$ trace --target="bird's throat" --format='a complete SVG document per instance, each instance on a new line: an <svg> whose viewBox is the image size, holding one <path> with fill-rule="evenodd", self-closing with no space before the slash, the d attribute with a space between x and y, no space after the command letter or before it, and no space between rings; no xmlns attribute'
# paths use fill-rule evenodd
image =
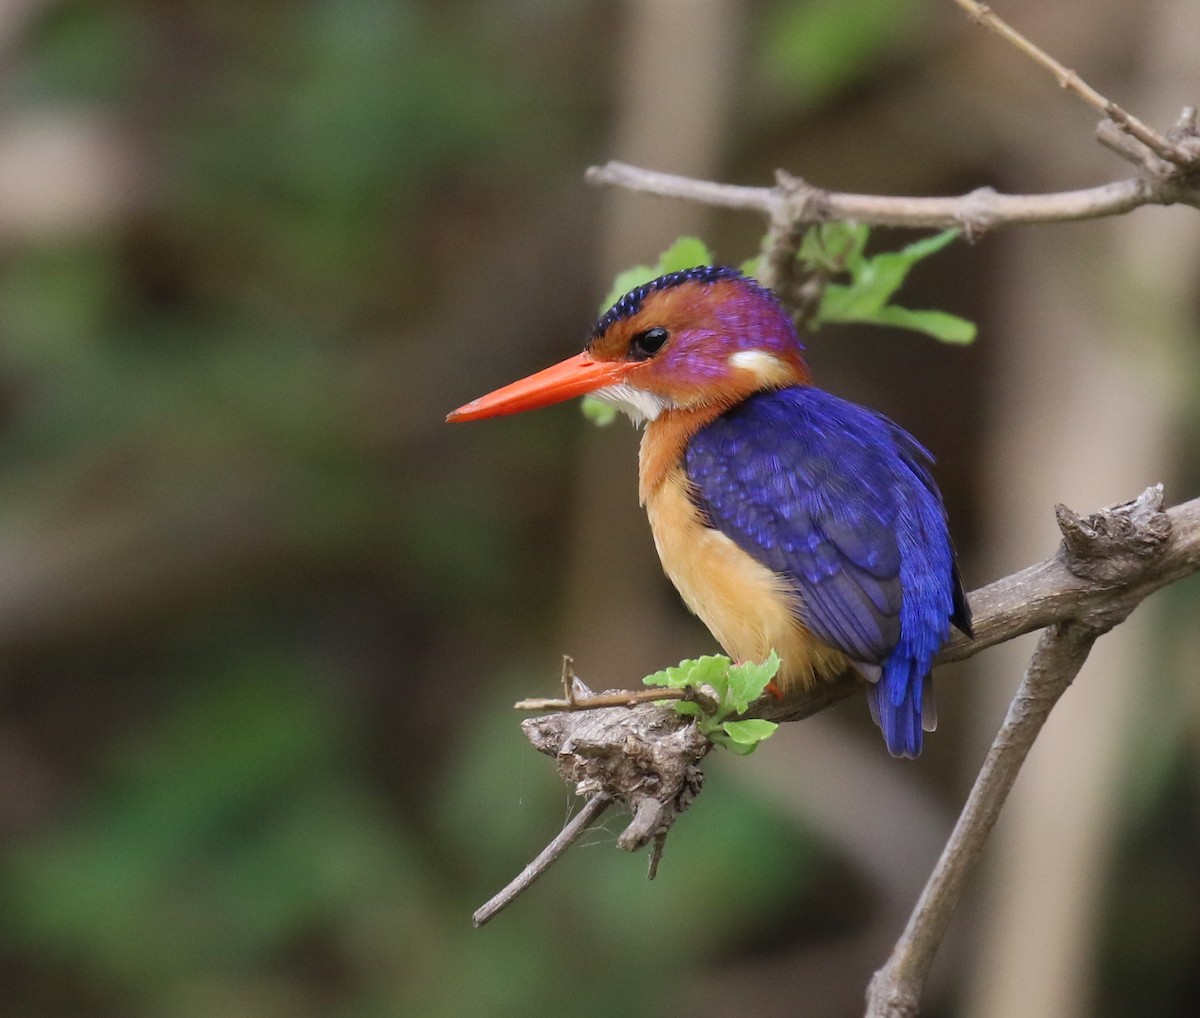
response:
<svg viewBox="0 0 1200 1018"><path fill-rule="evenodd" d="M647 423L641 443L639 457L639 498L642 505L661 487L673 467L680 463L688 442L695 433L729 409L717 403L692 409L668 410Z"/></svg>

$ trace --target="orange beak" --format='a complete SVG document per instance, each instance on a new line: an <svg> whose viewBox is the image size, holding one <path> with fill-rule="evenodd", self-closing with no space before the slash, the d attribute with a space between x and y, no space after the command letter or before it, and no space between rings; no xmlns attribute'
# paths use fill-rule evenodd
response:
<svg viewBox="0 0 1200 1018"><path fill-rule="evenodd" d="M554 404L619 382L642 361L597 361L584 352L474 400L451 412L445 419L450 422L468 421L517 413Z"/></svg>

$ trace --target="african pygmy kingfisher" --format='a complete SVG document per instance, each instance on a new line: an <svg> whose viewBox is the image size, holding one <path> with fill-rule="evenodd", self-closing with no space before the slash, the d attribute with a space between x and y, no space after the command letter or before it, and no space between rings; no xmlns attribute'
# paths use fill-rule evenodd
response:
<svg viewBox="0 0 1200 1018"><path fill-rule="evenodd" d="M867 681L870 709L892 755L914 757L936 722L929 671L953 624L969 635L972 625L940 494L928 470L933 458L914 438L884 416L813 387L793 321L772 292L732 268L704 266L666 274L627 293L596 322L584 352L464 405L447 416L453 422L517 413L588 393L616 405L645 428L640 449L640 492L664 571L727 652L737 660L763 660L774 648L783 662L775 680L780 690L803 689L852 669Z"/></svg>

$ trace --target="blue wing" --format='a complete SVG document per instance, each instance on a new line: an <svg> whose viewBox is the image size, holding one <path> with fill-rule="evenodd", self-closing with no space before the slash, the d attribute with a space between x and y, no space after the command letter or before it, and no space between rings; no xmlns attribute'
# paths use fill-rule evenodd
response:
<svg viewBox="0 0 1200 1018"><path fill-rule="evenodd" d="M933 658L948 634L951 620L969 632L969 618L940 495L928 471L929 455L915 439L882 416L809 386L757 394L698 431L685 450L685 467L696 503L711 525L789 582L797 594L797 618L824 642L842 651L870 679L871 710L893 754L914 756L920 751L922 727L932 728L933 712L927 677Z"/></svg>

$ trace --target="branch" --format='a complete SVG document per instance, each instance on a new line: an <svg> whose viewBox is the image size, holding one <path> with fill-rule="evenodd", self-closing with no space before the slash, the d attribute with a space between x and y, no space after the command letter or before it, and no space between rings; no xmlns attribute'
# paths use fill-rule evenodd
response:
<svg viewBox="0 0 1200 1018"><path fill-rule="evenodd" d="M996 226L1085 220L1123 214L1143 205L1186 204L1200 209L1200 133L1195 106L1186 106L1170 131L1162 135L1106 97L976 0L953 0L976 20L1055 76L1056 81L1106 117L1097 130L1101 142L1139 169L1139 176L1085 189L1034 195L1007 195L987 187L956 197L875 196L824 190L779 170L775 188L727 185L644 169L616 161L587 170L586 181L715 206L759 212L769 220L760 273L761 281L804 315L806 279L796 280L796 252L806 226L835 219L881 226L930 229L962 228L969 240Z"/></svg>
<svg viewBox="0 0 1200 1018"><path fill-rule="evenodd" d="M562 779L575 786L576 794L586 798L585 806L515 879L473 914L475 927L481 926L530 887L613 802L627 803L634 818L617 840L618 846L630 852L653 842L648 877L655 877L667 834L676 817L691 805L704 783L698 764L713 746L690 719L669 708L652 705L587 707L587 703L628 702L628 692L612 691L595 696L571 671L571 658L564 657L563 678L569 701L563 712L527 720L521 727L536 749L555 758Z"/></svg>
<svg viewBox="0 0 1200 1018"><path fill-rule="evenodd" d="M603 166L589 168L584 179L595 185L617 186L637 192L694 201L706 205L759 212L774 222L787 222L799 227L827 221L845 220L879 226L930 229L960 228L972 240L995 227L1093 219L1126 213L1143 205L1186 204L1200 209L1200 186L1173 177L1165 179L1132 178L1084 189L1035 195L1002 194L987 186L960 196L936 197L885 196L828 191L780 171L775 188L723 184L637 167L613 160Z"/></svg>
<svg viewBox="0 0 1200 1018"><path fill-rule="evenodd" d="M695 703L706 713L710 714L716 711L718 703L706 693L693 687L631 690L614 690L599 694L594 693L574 674L572 657L564 654L562 666L561 680L563 691L563 698L529 698L521 700L514 704L514 709L525 711L580 711L611 707L630 707L644 703L654 703L667 700L677 700Z"/></svg>
<svg viewBox="0 0 1200 1018"><path fill-rule="evenodd" d="M867 990L867 1018L910 1018L918 1013L921 993L932 963L967 883L982 856L985 843L1000 814L1026 756L1054 706L1078 674L1095 640L1104 630L1079 623L1056 624L1045 631L951 835L887 963L874 976Z"/></svg>
<svg viewBox="0 0 1200 1018"><path fill-rule="evenodd" d="M591 825L612 803L612 798L601 793L593 796L585 801L584 805L551 842L503 889L473 914L473 923L476 928L480 927L509 905L547 870Z"/></svg>
<svg viewBox="0 0 1200 1018"><path fill-rule="evenodd" d="M1152 592L1200 571L1200 498L1161 511L1162 485L1147 489L1138 499L1082 519L1061 505L1056 510L1065 541L1053 557L971 592L968 598L973 610L975 638L955 634L939 654L937 664L964 660L994 645L1055 624L1079 622L1095 625L1112 618L1123 618ZM777 721L799 721L862 689L861 682L847 677L782 702L762 699L751 706L751 715Z"/></svg>
<svg viewBox="0 0 1200 1018"><path fill-rule="evenodd" d="M918 1013L921 992L942 939L1028 753L1053 708L1079 672L1097 638L1122 621L1151 590L1200 567L1200 530L1195 513L1190 520L1190 534L1175 533L1171 515L1161 511L1162 488L1156 485L1134 501L1084 519L1060 505L1056 512L1064 540L1059 556L1074 577L1108 588L1104 600L1076 601L1076 618L1046 628L954 829L888 961L874 976L867 990L867 1018L911 1018ZM1200 509L1200 500L1179 509Z"/></svg>
<svg viewBox="0 0 1200 1018"><path fill-rule="evenodd" d="M825 267L804 264L797 256L808 225L796 219L787 203L779 203L770 209L767 234L764 238L757 276L762 284L776 292L791 315L798 332L803 332L818 312L823 294L832 273Z"/></svg>
<svg viewBox="0 0 1200 1018"><path fill-rule="evenodd" d="M941 652L938 663L960 660L1021 634L1049 626L1049 633L1090 634L1090 641L1120 622L1150 593L1200 570L1200 498L1164 511L1160 484L1132 501L1083 518L1060 505L1056 511L1064 542L1055 556L969 594L975 618L976 638L954 637ZM689 719L668 708L642 704L581 711L574 709L527 720L521 726L536 749L554 757L561 775L580 795L627 803L635 818L617 843L630 851L653 841L652 876L668 829L701 790L703 776L698 765L711 746ZM798 721L864 688L861 680L846 677L781 702L767 696L752 704L746 716L781 721ZM989 807L971 806L972 817L987 815L986 829L962 838L968 855L947 863L963 875L935 877L947 884L935 894L938 903L957 901L952 891L960 886L974 860L972 845L981 845L994 819ZM530 866L534 875L514 881L514 898L561 854L560 835ZM998 811L1009 786L989 778L987 789L978 793ZM1039 649L1026 680L1040 680L1054 651ZM1019 768L1019 760L1003 754L993 769ZM575 677L570 683L574 698L593 696ZM1019 739L1002 729L994 749ZM1028 701L1045 695L1042 685L1024 691ZM921 909L941 923L947 919L939 909ZM912 939L925 944L933 934L926 930ZM611 691L603 695L620 698L629 694ZM564 680L570 675L568 662L564 663ZM905 961L906 973L917 963Z"/></svg>
<svg viewBox="0 0 1200 1018"><path fill-rule="evenodd" d="M1076 71L1069 69L1004 21L987 6L972 0L952 0L977 22L1004 39L1033 61L1052 73L1061 87L1070 91L1107 118L1128 136L1134 139L1166 163L1182 168L1200 168L1200 147L1167 137L1152 129L1135 116L1104 96L1080 77Z"/></svg>

